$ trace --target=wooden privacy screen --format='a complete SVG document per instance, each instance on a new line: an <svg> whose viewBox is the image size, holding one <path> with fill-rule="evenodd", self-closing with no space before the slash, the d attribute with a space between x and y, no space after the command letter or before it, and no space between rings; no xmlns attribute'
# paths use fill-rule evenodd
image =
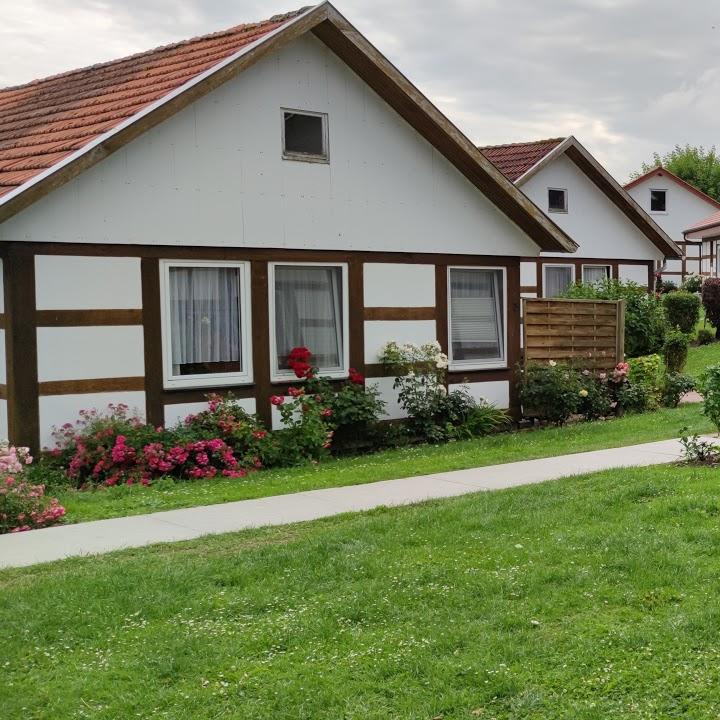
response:
<svg viewBox="0 0 720 720"><path fill-rule="evenodd" d="M612 368L624 359L624 301L608 301L573 299L523 299L524 337L524 362L553 360L584 368Z"/></svg>

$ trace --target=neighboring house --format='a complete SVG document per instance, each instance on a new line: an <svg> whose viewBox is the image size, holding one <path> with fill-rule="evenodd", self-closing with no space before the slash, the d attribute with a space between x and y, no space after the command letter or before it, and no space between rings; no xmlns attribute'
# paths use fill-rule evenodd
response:
<svg viewBox="0 0 720 720"><path fill-rule="evenodd" d="M482 147L481 151L540 208L580 245L577 251L571 258L553 251L542 252L540 257L523 258L521 265L521 290L524 297L552 297L560 294L576 281L592 282L608 277L631 281L652 288L653 274L667 257L679 258L681 253L678 247L620 186L576 138L571 136L524 143Z"/></svg>
<svg viewBox="0 0 720 720"><path fill-rule="evenodd" d="M684 232L686 247L696 245L701 248L701 269L700 274L706 277L720 277L720 210L687 228Z"/></svg>
<svg viewBox="0 0 720 720"><path fill-rule="evenodd" d="M713 258L710 241L704 243L698 239L684 238L686 229L692 227L720 209L720 203L664 168L658 167L644 174L625 185L625 189L672 239L684 251L681 259L668 259L662 269L662 278L680 285L688 275L717 275L717 265Z"/></svg>
<svg viewBox="0 0 720 720"><path fill-rule="evenodd" d="M81 409L121 402L140 409L153 424L171 423L203 406L206 393L232 391L248 410L277 425L279 418L268 400L294 380L284 361L293 345L308 345L326 376L342 379L351 366L366 374L389 401L388 417L400 417L389 378L377 362L385 341L438 341L450 355L450 385L469 380L471 392L505 407L514 404L513 374L520 355L520 257L575 251L576 244L510 182L417 89L327 2L312 8L0 91L0 244L4 282L3 332L8 372L3 367L1 416L14 443L49 444L51 427L73 420Z"/></svg>

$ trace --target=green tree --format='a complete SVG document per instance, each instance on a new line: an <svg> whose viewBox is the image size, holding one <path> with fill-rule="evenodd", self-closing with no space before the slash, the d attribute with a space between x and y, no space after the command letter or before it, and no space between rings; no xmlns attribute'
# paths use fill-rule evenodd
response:
<svg viewBox="0 0 720 720"><path fill-rule="evenodd" d="M688 144L684 146L676 145L674 149L662 156L658 153L654 153L651 163L643 163L640 171L632 173L631 180L660 166L668 170L703 192L716 199L720 200L720 158L714 146L707 150L702 146L692 146Z"/></svg>

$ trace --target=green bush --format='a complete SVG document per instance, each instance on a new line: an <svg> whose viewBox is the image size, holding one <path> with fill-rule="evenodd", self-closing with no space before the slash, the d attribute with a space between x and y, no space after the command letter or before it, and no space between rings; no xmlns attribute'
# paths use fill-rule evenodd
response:
<svg viewBox="0 0 720 720"><path fill-rule="evenodd" d="M707 345L712 343L716 341L715 333L705 328L698 329L697 338L697 345Z"/></svg>
<svg viewBox="0 0 720 720"><path fill-rule="evenodd" d="M659 352L662 348L667 324L661 302L645 288L631 282L624 282L613 279L609 279L593 284L575 284L566 291L564 297L575 298L613 300L625 299L625 352L628 357L636 357Z"/></svg>
<svg viewBox="0 0 720 720"><path fill-rule="evenodd" d="M629 368L628 378L631 388L643 388L647 397L646 409L654 409L658 407L663 381L663 365L660 356L655 354L634 358L628 360ZM629 390L635 392L639 394L639 390Z"/></svg>
<svg viewBox="0 0 720 720"><path fill-rule="evenodd" d="M613 398L608 380L608 374L604 372L597 375L588 370L583 370L579 377L581 387L580 394L579 412L584 415L586 421L609 416L613 413Z"/></svg>
<svg viewBox="0 0 720 720"><path fill-rule="evenodd" d="M664 295L662 301L668 323L672 327L677 327L683 332L689 334L693 331L700 317L700 300L696 294L684 290L681 290Z"/></svg>
<svg viewBox="0 0 720 720"><path fill-rule="evenodd" d="M667 372L672 373L681 373L685 366L688 354L688 338L686 334L679 330L671 330L667 332L663 350L663 356Z"/></svg>
<svg viewBox="0 0 720 720"><path fill-rule="evenodd" d="M702 276L696 275L691 275L686 278L681 287L682 290L693 293L699 293L701 290L703 282Z"/></svg>
<svg viewBox="0 0 720 720"><path fill-rule="evenodd" d="M703 412L713 423L720 432L720 364L715 365L708 366L702 374L700 380L700 390L704 397Z"/></svg>
<svg viewBox="0 0 720 720"><path fill-rule="evenodd" d="M626 384L619 389L618 394L618 404L623 412L636 413L642 413L653 408L653 399L650 393L646 387L640 384Z"/></svg>
<svg viewBox="0 0 720 720"><path fill-rule="evenodd" d="M707 278L704 282L702 286L701 298L705 313L707 319L716 330L716 338L720 337L720 278Z"/></svg>
<svg viewBox="0 0 720 720"><path fill-rule="evenodd" d="M675 372L670 372L665 375L661 396L661 402L664 407L672 408L677 407L682 396L695 389L695 380L690 376Z"/></svg>
<svg viewBox="0 0 720 720"><path fill-rule="evenodd" d="M578 411L582 398L580 393L583 389L577 371L551 361L546 365L532 362L519 372L519 393L524 415L559 424L563 424L570 416Z"/></svg>
<svg viewBox="0 0 720 720"><path fill-rule="evenodd" d="M678 290L676 283L670 280L660 280L657 284L657 291L663 294L670 293L674 292Z"/></svg>

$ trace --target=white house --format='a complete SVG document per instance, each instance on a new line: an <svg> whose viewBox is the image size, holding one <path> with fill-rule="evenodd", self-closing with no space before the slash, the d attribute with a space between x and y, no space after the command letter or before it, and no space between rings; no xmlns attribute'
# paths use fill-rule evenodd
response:
<svg viewBox="0 0 720 720"><path fill-rule="evenodd" d="M685 238L685 231L720 209L720 203L683 180L665 168L659 167L651 170L625 185L625 189L636 201L673 240L683 251L682 257L673 259L669 258L662 269L662 278L680 284L688 275L716 275L717 267L712 258L712 247L709 241L702 242L700 238Z"/></svg>
<svg viewBox="0 0 720 720"><path fill-rule="evenodd" d="M391 386L378 363L378 351L386 341L438 341L451 357L450 384L468 380L472 391L505 407L514 405L513 373L520 354L520 258L574 251L577 245L489 162L473 144L327 2L308 9L0 91L0 253L3 263L2 345L0 434L32 447L49 443L51 427L74 419L80 409L120 402L139 408L153 424L170 423L199 407L207 393L231 391L268 423L275 422L268 397L284 390L291 379L284 361L291 346L309 345L324 374L341 379L354 366L390 399L389 417L398 417Z"/></svg>
<svg viewBox="0 0 720 720"><path fill-rule="evenodd" d="M580 245L577 252L571 257L552 251L542 252L539 257L522 258L521 267L521 290L524 297L552 297L560 294L575 281L593 282L603 278L618 278L652 288L653 275L667 257L680 258L681 252L677 245L622 188L576 138L570 136L532 142L482 147L482 152L541 209Z"/></svg>

